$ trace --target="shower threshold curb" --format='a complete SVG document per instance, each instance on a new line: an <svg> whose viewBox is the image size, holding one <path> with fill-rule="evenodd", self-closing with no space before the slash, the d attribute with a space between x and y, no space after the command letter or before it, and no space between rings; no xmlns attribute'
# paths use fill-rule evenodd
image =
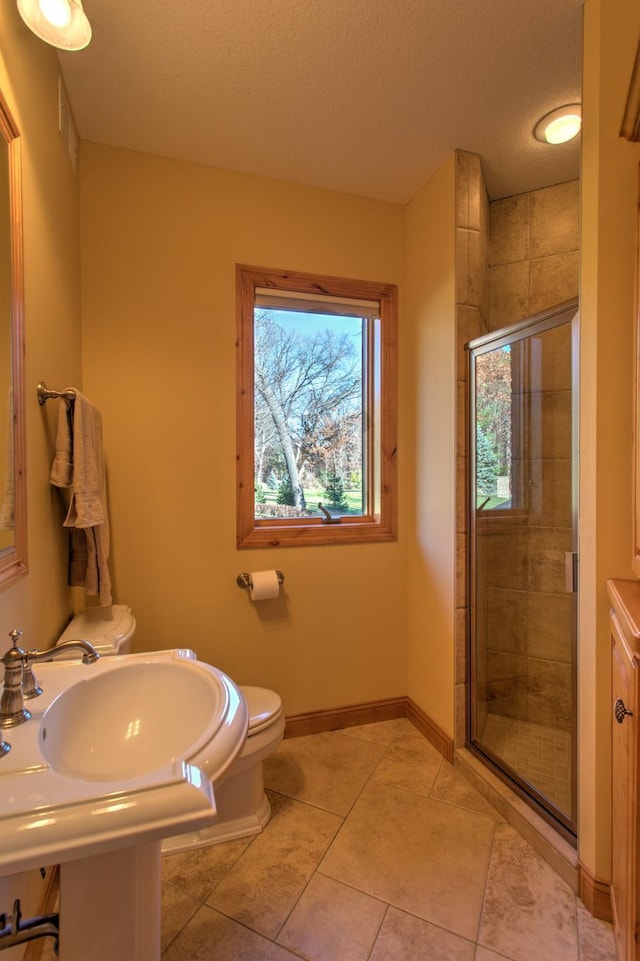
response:
<svg viewBox="0 0 640 961"><path fill-rule="evenodd" d="M522 799L515 794L511 789L466 748L458 748L455 753L454 764L465 777L478 791L557 873L577 894L579 889L579 864L577 850Z"/></svg>

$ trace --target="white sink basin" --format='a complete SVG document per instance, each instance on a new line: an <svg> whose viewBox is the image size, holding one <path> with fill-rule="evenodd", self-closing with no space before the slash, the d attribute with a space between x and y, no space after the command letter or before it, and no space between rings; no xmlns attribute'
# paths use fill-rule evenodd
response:
<svg viewBox="0 0 640 961"><path fill-rule="evenodd" d="M91 665L66 660L37 665L37 676L44 694L27 702L32 719L3 733L12 750L0 760L0 876L43 865L72 861L207 826L216 817L213 790L244 745L248 723L245 701L228 677L186 649L104 658Z"/></svg>
<svg viewBox="0 0 640 961"><path fill-rule="evenodd" d="M152 772L177 759L193 756L210 737L211 717L222 718L227 690L219 682L216 674L194 669L192 661L178 660L169 663L159 662L131 664L79 681L58 697L44 713L40 727L40 742L44 757L54 770L67 777L92 781L119 781Z"/></svg>

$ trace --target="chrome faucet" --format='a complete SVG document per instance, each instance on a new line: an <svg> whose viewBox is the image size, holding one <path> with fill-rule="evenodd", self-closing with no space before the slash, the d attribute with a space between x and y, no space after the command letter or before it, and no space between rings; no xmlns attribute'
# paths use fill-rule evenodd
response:
<svg viewBox="0 0 640 961"><path fill-rule="evenodd" d="M32 662L49 661L63 655L66 651L78 649L82 651L82 664L91 664L98 660L100 655L88 641L77 639L70 639L43 651L32 650L27 652L23 661L22 674L22 690L24 699L30 699L42 695L42 689L38 684L31 666Z"/></svg>
<svg viewBox="0 0 640 961"><path fill-rule="evenodd" d="M47 661L52 660L70 650L77 649L83 652L82 659L82 663L87 664L91 664L98 660L100 656L91 643L85 640L75 639L65 641L61 642L57 645L43 651L32 650L27 652L26 656L29 661Z"/></svg>
<svg viewBox="0 0 640 961"><path fill-rule="evenodd" d="M27 652L17 644L22 632L15 629L10 634L12 645L1 660L4 666L4 681L2 697L0 701L0 729L13 727L25 722L32 716L24 706L24 700L36 697L42 693L31 668L31 662L51 660L62 655L71 648L83 651L82 662L86 664L93 663L98 660L99 654L89 642L84 640L69 640L42 651L32 650Z"/></svg>

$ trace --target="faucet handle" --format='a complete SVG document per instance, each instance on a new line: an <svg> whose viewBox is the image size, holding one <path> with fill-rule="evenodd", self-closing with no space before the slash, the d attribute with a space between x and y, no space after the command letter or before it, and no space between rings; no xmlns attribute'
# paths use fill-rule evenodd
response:
<svg viewBox="0 0 640 961"><path fill-rule="evenodd" d="M12 641L12 646L6 652L2 660L6 669L17 666L19 661L21 666L26 657L26 653L22 648L18 646L18 641L23 632L18 629L14 629L8 634Z"/></svg>
<svg viewBox="0 0 640 961"><path fill-rule="evenodd" d="M13 643L3 656L2 661L4 668L4 680L2 694L0 701L0 728L8 728L23 723L32 716L24 707L24 703L22 682L23 668L26 662L26 653L17 643L23 631L15 629L9 633Z"/></svg>

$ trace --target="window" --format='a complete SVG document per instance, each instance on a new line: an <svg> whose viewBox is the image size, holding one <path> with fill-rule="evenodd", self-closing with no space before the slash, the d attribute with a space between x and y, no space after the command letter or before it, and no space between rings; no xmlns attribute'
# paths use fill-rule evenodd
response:
<svg viewBox="0 0 640 961"><path fill-rule="evenodd" d="M520 394L514 390L519 356L519 344L508 343L475 355L474 373L475 395L475 462L476 508L483 511L518 507L521 493L513 469L519 465L518 458L514 463L513 453L514 441L518 435L513 429L514 405Z"/></svg>
<svg viewBox="0 0 640 961"><path fill-rule="evenodd" d="M393 285L238 266L238 352L237 511L238 547L248 548L391 540L395 537L396 463L396 289Z"/></svg>

